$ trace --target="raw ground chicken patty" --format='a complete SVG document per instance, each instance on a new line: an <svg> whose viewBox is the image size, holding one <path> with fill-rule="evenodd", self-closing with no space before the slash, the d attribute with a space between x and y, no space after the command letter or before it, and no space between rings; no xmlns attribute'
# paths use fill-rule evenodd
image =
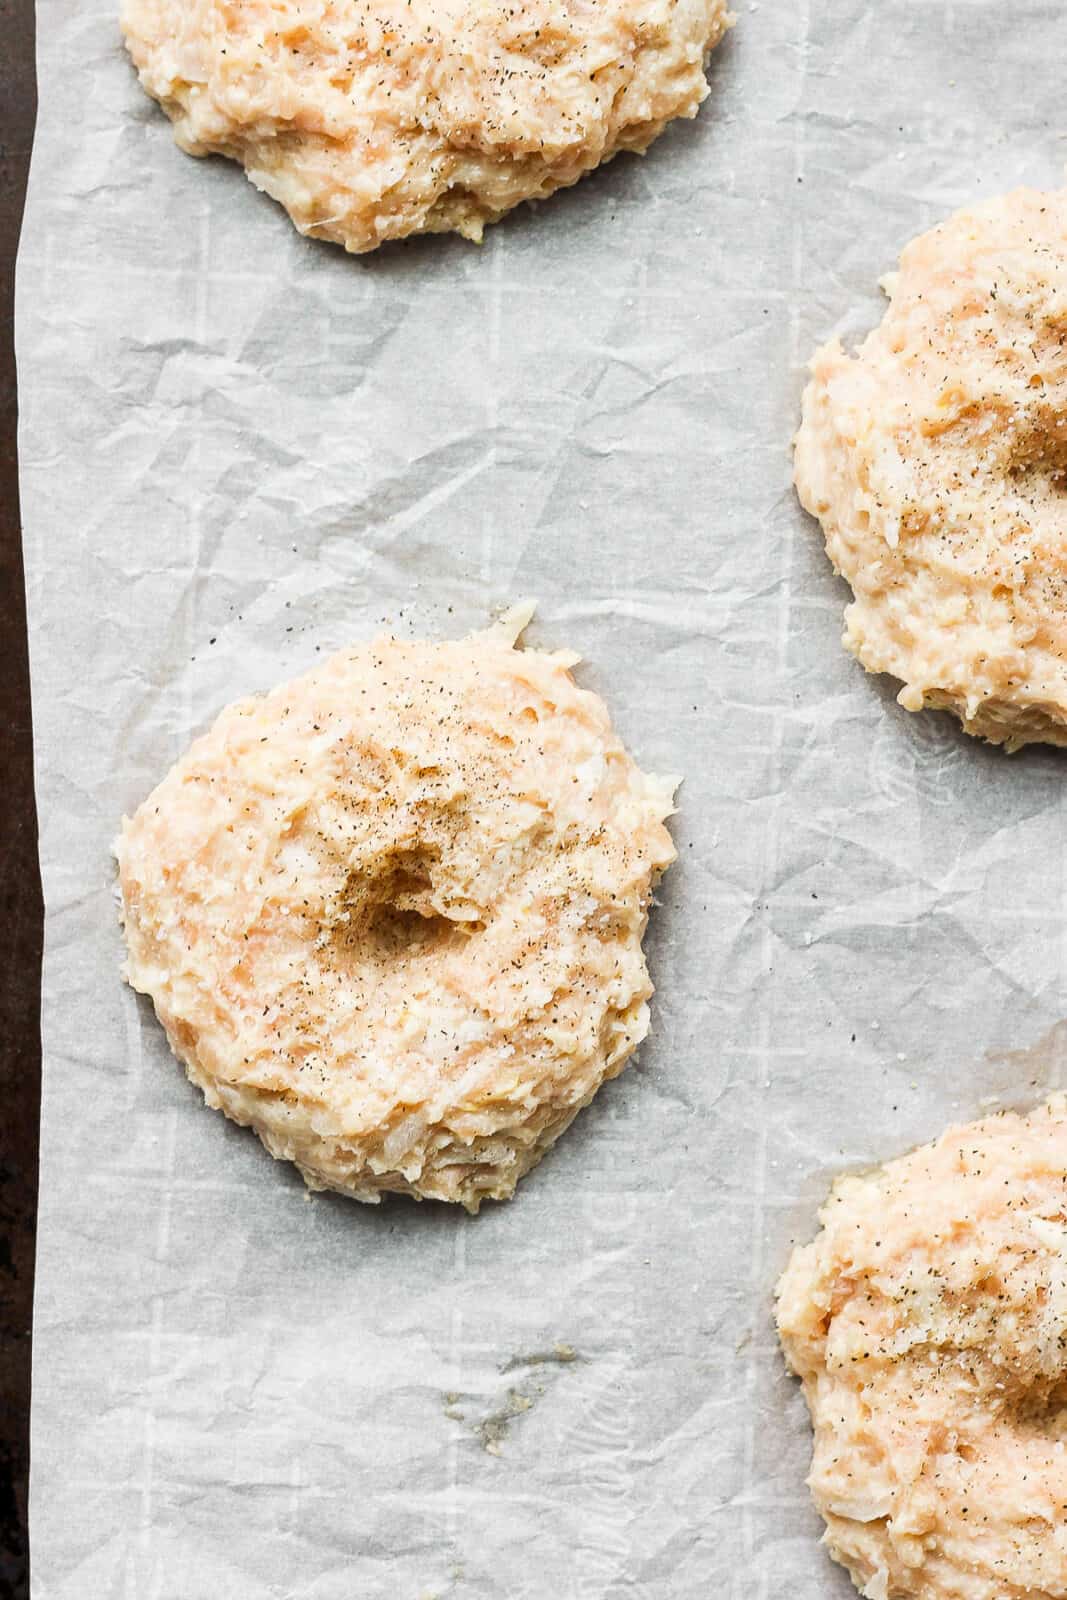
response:
<svg viewBox="0 0 1067 1600"><path fill-rule="evenodd" d="M815 355L796 442L795 479L801 502L822 523L828 554L855 594L846 612L845 644L870 672L887 672L904 681L899 702L913 712L925 706L952 710L970 732L1011 749L1035 740L1067 745L1067 193L1023 189L959 213L909 244L885 285L891 300L882 323L852 357L834 340Z"/></svg>
<svg viewBox="0 0 1067 1600"><path fill-rule="evenodd" d="M672 118L694 116L707 91L704 63L732 20L722 0L419 0L149 0L122 0L122 31L143 85L171 117L178 144L191 155L221 154L241 163L253 183L282 203L299 229L363 253L390 239L417 233L455 231L477 241L484 227L524 200L546 197L623 150L644 151Z"/></svg>
<svg viewBox="0 0 1067 1600"><path fill-rule="evenodd" d="M815 1432L810 1488L826 1525L826 1544L870 1600L1061 1600L1067 1595L1067 1101L1061 1096L1025 1117L1006 1112L960 1128L869 1175L839 1179L821 1215L823 1229L814 1242L796 1250L778 1287L778 1325L787 1360L802 1381Z"/></svg>
<svg viewBox="0 0 1067 1600"><path fill-rule="evenodd" d="M643 776L614 735L603 701L576 686L569 671L577 656L514 648L525 611L470 639L444 643L379 641L347 651L270 694L231 705L124 825L117 847L130 983L153 1000L172 1047L210 1105L254 1129L273 1155L295 1162L309 1184L373 1202L390 1190L460 1202L473 1211L486 1197L505 1198L606 1080L616 1075L647 1032L651 985L641 947L653 883L675 856L665 824L675 782Z"/></svg>

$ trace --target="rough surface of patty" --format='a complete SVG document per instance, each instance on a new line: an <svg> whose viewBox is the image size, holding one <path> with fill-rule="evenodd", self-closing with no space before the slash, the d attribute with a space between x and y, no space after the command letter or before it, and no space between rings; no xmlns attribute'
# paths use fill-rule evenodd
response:
<svg viewBox="0 0 1067 1600"><path fill-rule="evenodd" d="M122 27L143 85L173 120L177 142L192 155L220 153L241 163L254 184L282 203L300 230L364 253L391 239L417 233L454 231L479 240L483 227L522 201L548 196L623 150L643 151L672 118L693 116L707 92L704 61L732 20L724 0L390 0L123 0Z"/></svg>
<svg viewBox="0 0 1067 1600"><path fill-rule="evenodd" d="M778 1287L778 1323L787 1359L803 1383L815 1433L810 1487L826 1525L826 1545L871 1600L1063 1600L1067 1593L1067 1100L1060 1096L1026 1117L1005 1113L959 1128L870 1175L840 1179L821 1214L822 1230L814 1242L796 1250Z"/></svg>
<svg viewBox="0 0 1067 1600"><path fill-rule="evenodd" d="M673 782L643 776L617 739L601 699L577 687L569 671L577 657L514 648L524 614L458 643L401 642L387 638L339 654L302 678L228 708L124 825L118 849L130 984L151 997L174 1050L211 1105L253 1128L273 1155L296 1162L309 1185L372 1201L390 1189L478 1206L485 1197L506 1198L606 1079L616 1076L647 1031L651 985L641 945L654 881L675 856L664 821L672 808Z"/></svg>
<svg viewBox="0 0 1067 1600"><path fill-rule="evenodd" d="M1012 749L1033 740L1067 745L1067 193L1023 190L959 213L906 247L898 271L885 280L891 303L882 322L852 357L835 340L815 355L796 444L795 475L801 502L822 522L828 555L853 589L844 642L870 672L887 672L904 681L899 700L909 710L940 706L956 713L968 731Z"/></svg>

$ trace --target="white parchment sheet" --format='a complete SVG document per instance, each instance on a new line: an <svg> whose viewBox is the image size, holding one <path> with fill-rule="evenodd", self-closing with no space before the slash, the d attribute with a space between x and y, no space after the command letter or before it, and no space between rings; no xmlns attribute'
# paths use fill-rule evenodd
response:
<svg viewBox="0 0 1067 1600"><path fill-rule="evenodd" d="M944 717L910 718L839 649L844 593L790 492L788 454L805 359L825 335L866 329L881 313L876 282L907 238L968 199L1062 177L1067 9L1055 0L760 0L712 60L712 95L698 120L471 245L431 239L358 260L302 239L232 165L185 158L127 66L110 3L41 0L41 109L20 269L21 452L47 932L40 1226L34 1356L32 1531L35 1600L826 1600L852 1591L822 1552L805 1488L807 1416L775 1350L770 1294L792 1239L808 1235L832 1172L895 1154L994 1097L1027 1104L1064 1079L1066 757L1046 750L1009 759L964 738ZM188 1087L147 1007L121 985L110 844L117 826L221 705L380 629L458 635L523 595L540 599L531 640L584 652L580 680L603 694L642 766L686 775L675 830L680 852L649 933L657 996L651 1040L518 1192L475 1218L441 1207L318 1199Z"/></svg>

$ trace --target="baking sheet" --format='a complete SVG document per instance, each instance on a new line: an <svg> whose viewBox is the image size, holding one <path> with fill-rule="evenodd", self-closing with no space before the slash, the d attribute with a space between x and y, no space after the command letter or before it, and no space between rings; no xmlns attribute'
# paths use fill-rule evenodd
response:
<svg viewBox="0 0 1067 1600"><path fill-rule="evenodd" d="M431 239L358 260L302 239L232 166L183 157L127 67L110 4L44 0L39 7L41 113L19 269L21 458L47 933L31 1511L35 1600L620 1600L624 1595L819 1600L852 1592L821 1551L805 1488L807 1416L775 1350L770 1293L792 1239L807 1235L832 1172L893 1154L989 1102L1028 1103L1065 1079L1064 755L1042 750L1009 759L963 738L944 717L910 718L838 648L843 593L789 490L788 448L806 356L832 330L863 330L881 313L875 282L907 238L958 204L1016 185L1061 180L1067 15L1058 0L805 0L747 5L711 68L712 94L698 120L471 245ZM601 1095L508 1205L469 1216L401 1201L377 1209L316 1197L187 1086L147 1008L122 986L109 845L117 826L222 704L380 629L456 635L526 595L540 598L533 642L576 647L642 765L686 775L675 831L681 858L664 884L648 942L659 996L641 1061Z"/></svg>

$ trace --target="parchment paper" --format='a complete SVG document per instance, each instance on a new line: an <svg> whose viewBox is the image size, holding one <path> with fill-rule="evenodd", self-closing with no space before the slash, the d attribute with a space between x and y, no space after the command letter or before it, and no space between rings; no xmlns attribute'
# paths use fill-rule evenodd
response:
<svg viewBox="0 0 1067 1600"><path fill-rule="evenodd" d="M775 1351L770 1294L792 1240L809 1235L832 1173L890 1156L990 1102L1030 1103L1063 1080L1067 940L1064 755L1044 750L1009 759L964 738L945 717L910 717L838 647L844 593L790 492L788 450L805 360L822 337L865 329L882 313L876 283L906 239L970 198L1061 179L1067 15L1058 0L776 0L742 8L700 117L565 194L492 230L483 248L436 239L357 260L306 240L228 164L187 159L127 68L110 3L44 0L39 9L41 112L19 276L21 446L47 931L40 1229L34 1355L32 1530L35 1600L620 1600L624 1596L821 1600L852 1592L822 1552L803 1482L810 1450L805 1410ZM222 704L380 629L457 635L528 594L541 600L532 641L576 648L643 766L686 774L675 831L680 851L649 933L657 995L652 1039L508 1204L473 1218L439 1207L318 1199L188 1087L148 1009L121 985L110 843L118 825Z"/></svg>

